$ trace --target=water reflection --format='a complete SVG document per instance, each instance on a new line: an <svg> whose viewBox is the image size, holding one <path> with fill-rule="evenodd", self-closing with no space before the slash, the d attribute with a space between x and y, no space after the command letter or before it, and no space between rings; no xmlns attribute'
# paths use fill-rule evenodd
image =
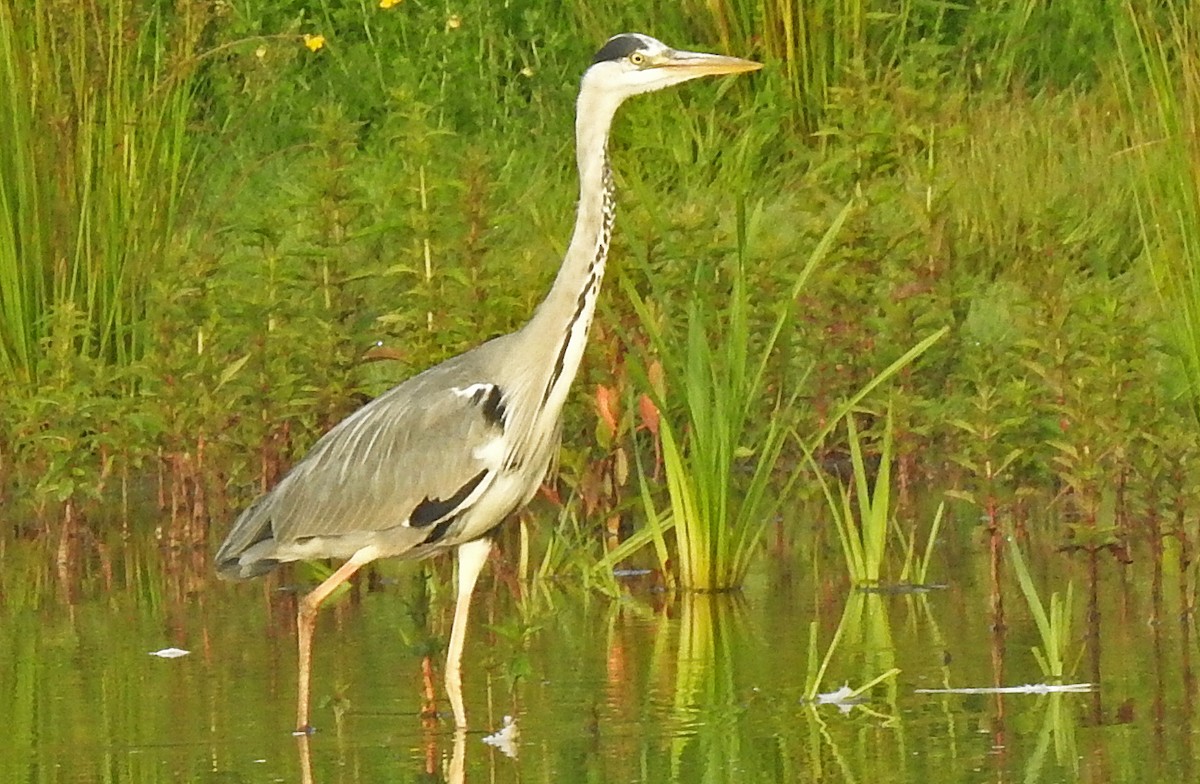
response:
<svg viewBox="0 0 1200 784"><path fill-rule="evenodd" d="M465 765L468 733L465 729L459 728L454 730L451 745L452 751L448 760L441 755L437 736L430 734L424 745L424 766L422 773L429 781L444 781L448 784L463 784L466 780L466 770ZM312 759L313 736L306 734L296 734L296 741L298 764L301 784L321 784L320 779L314 775Z"/></svg>
<svg viewBox="0 0 1200 784"><path fill-rule="evenodd" d="M757 577L743 594L679 596L636 590L613 602L572 586L568 576L520 595L499 579L480 587L463 693L475 731L458 733L430 712L427 682L438 683L427 640L443 638L450 622L442 601L424 601L403 574L386 573L379 587L335 608L322 622L336 626L337 647L318 654L321 688L313 697L320 732L310 738L292 738L295 679L292 595L264 586L228 586L210 581L204 561L189 551L82 539L66 579L55 562L58 541L5 542L0 578L0 708L9 741L0 757L0 781L61 782L107 780L141 784L197 780L273 780L347 784L378 781L538 781L751 782L842 780L889 782L962 780L1127 782L1191 780L1195 772L1194 618L1187 611L1194 568L1168 558L1157 587L1102 559L1096 569L1095 612L1082 605L1079 680L1100 676L1102 701L1090 695L920 695L914 687L1013 685L1042 679L1030 651L1038 635L1010 581L1006 624L995 624L988 557L967 558L946 591L915 596L852 592L832 571L788 570L788 579ZM820 690L859 685L894 665L902 673L868 691L868 702L847 712L805 702L808 674L837 637ZM1039 580L1088 582L1092 568L1085 558L1059 559L1041 552ZM483 739L504 726L504 714L516 715L522 732L519 758L512 759ZM193 652L175 660L148 655L171 645ZM413 610L413 603L435 608L427 617ZM441 575L429 590L450 590Z"/></svg>
<svg viewBox="0 0 1200 784"><path fill-rule="evenodd" d="M740 768L742 754L739 734L729 726L737 719L739 712L733 669L736 661L731 649L745 605L736 594L686 594L681 600L675 673L674 700L668 731L671 735L670 781L679 781L685 766L689 768L701 759L703 764L727 770ZM726 731L712 732L711 728L724 726Z"/></svg>

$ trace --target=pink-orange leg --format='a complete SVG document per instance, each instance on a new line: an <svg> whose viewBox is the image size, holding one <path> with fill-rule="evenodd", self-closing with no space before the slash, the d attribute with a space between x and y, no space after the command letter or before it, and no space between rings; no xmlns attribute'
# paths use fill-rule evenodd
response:
<svg viewBox="0 0 1200 784"><path fill-rule="evenodd" d="M375 559L375 548L367 547L357 552L328 578L300 600L297 617L298 661L298 698L296 734L308 734L312 729L309 723L310 681L313 637L318 612L322 603L341 585L363 566Z"/></svg>

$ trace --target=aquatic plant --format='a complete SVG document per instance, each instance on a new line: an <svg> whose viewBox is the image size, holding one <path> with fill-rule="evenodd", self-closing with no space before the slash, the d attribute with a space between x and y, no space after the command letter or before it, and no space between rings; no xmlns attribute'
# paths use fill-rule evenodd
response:
<svg viewBox="0 0 1200 784"><path fill-rule="evenodd" d="M890 410L886 418L873 483L864 458L861 441L853 412L845 417L851 463L852 488L838 481L839 493L835 494L824 474L811 452L805 454L823 492L838 535L848 575L855 585L878 585L884 559L891 518L892 424Z"/></svg>
<svg viewBox="0 0 1200 784"><path fill-rule="evenodd" d="M879 585L886 554L889 532L893 532L904 548L904 560L898 581L905 584L915 575L916 584L924 584L944 511L944 504L939 504L921 558L916 557L916 532L906 535L895 518L892 503L892 475L894 460L892 411L890 405L883 423L882 440L875 460L867 464L854 412L845 417L850 463L850 481L848 485L839 479L836 491L811 452L805 449L806 459L822 491L837 534L849 578L857 586Z"/></svg>
<svg viewBox="0 0 1200 784"><path fill-rule="evenodd" d="M684 432L665 415L659 423L663 464L670 503L669 523L644 493L650 530L658 532L669 526L675 533L680 585L689 590L710 591L737 588L743 580L764 529L787 494L793 478L781 490L769 492L769 483L789 431L788 411L792 400L778 392L768 411L760 411L769 362L800 290L827 254L852 208L848 203L834 219L794 281L757 356L751 356L750 301L745 272L747 232L744 202L739 205L737 262L730 281L731 291L722 309L717 310L698 297L691 298L687 311L687 336L680 351L659 326L646 301L626 279L623 287L649 335L658 360L662 362L667 398L657 389L660 409L671 411L670 394L681 399L688 426ZM741 466L753 457L748 482L740 483ZM765 416L765 427L751 427ZM701 287L701 272L697 272L696 287Z"/></svg>
<svg viewBox="0 0 1200 784"><path fill-rule="evenodd" d="M174 214L166 246L126 243L127 284L145 283L141 308L122 305L118 347L134 364L109 354L73 361L100 334L87 307L71 301L35 316L22 292L33 266L0 265L0 296L32 338L4 339L7 380L31 359L40 366L0 406L0 504L39 510L34 528L102 504L160 470L164 509L200 520L234 506L277 473L333 419L401 377L514 324L546 284L570 193L569 156L527 142L535 128L561 131L581 41L639 25L766 55L772 63L753 84L723 84L722 112L711 112L708 94L675 95L689 122L663 121L651 102L635 107L613 134L612 146L645 152L618 184L626 198L614 251L614 275L634 277L658 323L682 327L693 293L712 348L729 289L732 226L710 177L761 196L752 254L745 266L753 365L777 314L761 303L782 303L832 204L853 190L866 205L837 246L837 262L814 271L776 348L749 432L734 449L741 484L764 456L756 429L800 387L789 416L806 443L839 420L860 388L907 346L947 323L959 329L934 349L921 373L901 373L891 398L895 428L894 503L933 475L994 517L1068 486L1061 502L1082 517L1076 541L1121 543L1161 498L1192 505L1197 443L1182 424L1195 419L1184 363L1186 340L1163 326L1186 310L1158 306L1146 251L1183 271L1172 203L1184 167L1158 117L1186 116L1186 89L1162 113L1144 56L1183 80L1184 62L1153 49L1192 51L1174 41L1169 12L1136 17L1140 40L1124 22L1139 5L1108 2L1075 19L1072 3L954 6L905 3L716 4L640 8L614 0L533 9L469 0L454 9L409 3L286 7L253 1L228 14L211 5L123 0L102 7L26 3L5 8L0 90L22 83L30 65L60 78L57 116L75 116L75 77L118 86L151 106L143 116L121 115L120 98L92 103L96 124L66 123L61 134L7 133L41 117L27 100L2 109L1 189L17 193L21 238L46 237L26 208L54 169L17 152L35 141L67 171L53 186L84 183L96 209L141 199L135 219L145 229ZM583 395L568 409L559 495L625 535L632 507L648 508L635 485L637 458L656 474L621 368L625 344L612 337L589 350L583 381L624 403L615 432L601 431ZM620 546L643 544L669 577L677 570L673 516L649 485L657 511ZM675 375L664 389L676 446L687 461L692 436ZM76 265L68 199L50 215L63 270ZM634 346L645 341L632 305L615 297L602 305ZM125 240L96 213L87 245L99 259ZM54 46L28 47L23 24L59 13ZM73 173L81 155L53 152L90 135L92 181ZM187 175L188 199L165 206L155 194ZM380 342L397 362L358 364L363 350ZM125 181L113 174L121 150L138 156ZM119 62L137 71L80 70L79 62ZM123 7L151 11L125 16L124 39L110 35ZM1121 33L1122 59L1114 62L1105 30ZM221 152L192 167L192 150ZM666 197L679 209L647 209ZM0 247L17 235L0 225ZM699 265L714 273L692 286Z"/></svg>
<svg viewBox="0 0 1200 784"><path fill-rule="evenodd" d="M894 530L896 534L905 545L905 558L898 581L902 584L912 584L920 586L928 586L928 574L936 544L940 533L945 511L945 502L941 501L938 505L928 533L924 549L920 557L916 555L917 537L915 529L907 536L893 517Z"/></svg>
<svg viewBox="0 0 1200 784"><path fill-rule="evenodd" d="M1080 758L1073 707L1069 702L1070 694L1061 692L1039 695L1038 703L1043 712L1042 723L1035 748L1028 758L1024 780L1035 781L1042 779L1051 746L1055 763L1063 769L1079 775Z"/></svg>
<svg viewBox="0 0 1200 784"><path fill-rule="evenodd" d="M880 605L880 595L855 592L849 595L833 636L825 650L824 655L820 655L818 621L811 622L809 629L808 663L805 676L804 697L807 701L814 703L822 701L821 689L825 682L825 674L837 655L844 636L861 638L872 633L877 638L869 640L860 639L856 644L863 648L879 652L885 656L892 657L893 646L887 638L890 634L885 608ZM883 682L893 678L902 671L896 666L889 666L878 674L868 674L865 682L853 689L846 687L836 693L836 701L827 692L824 701L846 705L853 704L858 697ZM863 626L864 617L871 620L870 631L864 631Z"/></svg>
<svg viewBox="0 0 1200 784"><path fill-rule="evenodd" d="M1010 534L1008 540L1013 566L1023 595L1036 624L1041 641L1041 647L1033 647L1032 652L1046 678L1061 679L1067 674L1066 669L1071 641L1071 616L1073 605L1073 584L1068 582L1065 597L1057 591L1051 593L1049 605L1043 603L1029 571L1015 536Z"/></svg>

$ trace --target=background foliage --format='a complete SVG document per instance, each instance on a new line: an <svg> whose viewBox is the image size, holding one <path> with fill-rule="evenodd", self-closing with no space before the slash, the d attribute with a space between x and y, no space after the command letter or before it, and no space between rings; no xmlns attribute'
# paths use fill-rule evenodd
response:
<svg viewBox="0 0 1200 784"><path fill-rule="evenodd" d="M636 101L623 112L611 141L622 205L611 272L643 293L662 330L682 334L692 293L723 303L737 267L759 307L748 315L748 341L762 346L811 251L848 198L858 199L837 246L803 290L764 385L764 401L791 399L797 432L815 432L841 402L923 337L946 325L952 332L895 381L890 396L900 503L914 484L932 482L975 506L1021 508L1032 495L1054 500L1079 524L1063 533L1081 547L1118 546L1136 533L1136 521L1170 516L1177 527L1193 504L1197 374L1187 358L1195 225L1160 217L1195 214L1196 189L1175 178L1196 108L1194 5L1186 2L787 2L573 3L107 0L83 5L42 0L0 7L0 128L8 142L0 150L0 485L11 528L34 535L78 518L103 526L112 500L155 494L177 524L200 534L275 478L325 427L396 380L522 322L546 289L568 237L574 193L571 108L579 75L608 34L636 28L676 44L764 59L762 74ZM612 284L567 421L561 497L623 511L621 450L649 454L644 424L629 404L606 432L597 385L624 401L639 391L624 369L626 351L647 341L629 300ZM741 198L760 215L741 259L733 208Z"/></svg>

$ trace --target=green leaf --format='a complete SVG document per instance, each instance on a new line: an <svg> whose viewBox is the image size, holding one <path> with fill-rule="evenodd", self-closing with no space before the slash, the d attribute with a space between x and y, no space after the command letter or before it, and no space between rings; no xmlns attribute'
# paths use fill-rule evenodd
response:
<svg viewBox="0 0 1200 784"><path fill-rule="evenodd" d="M215 392L221 389L227 383L234 378L240 370L244 367L251 357L251 354L247 354L233 362L222 370L217 383L213 391Z"/></svg>

